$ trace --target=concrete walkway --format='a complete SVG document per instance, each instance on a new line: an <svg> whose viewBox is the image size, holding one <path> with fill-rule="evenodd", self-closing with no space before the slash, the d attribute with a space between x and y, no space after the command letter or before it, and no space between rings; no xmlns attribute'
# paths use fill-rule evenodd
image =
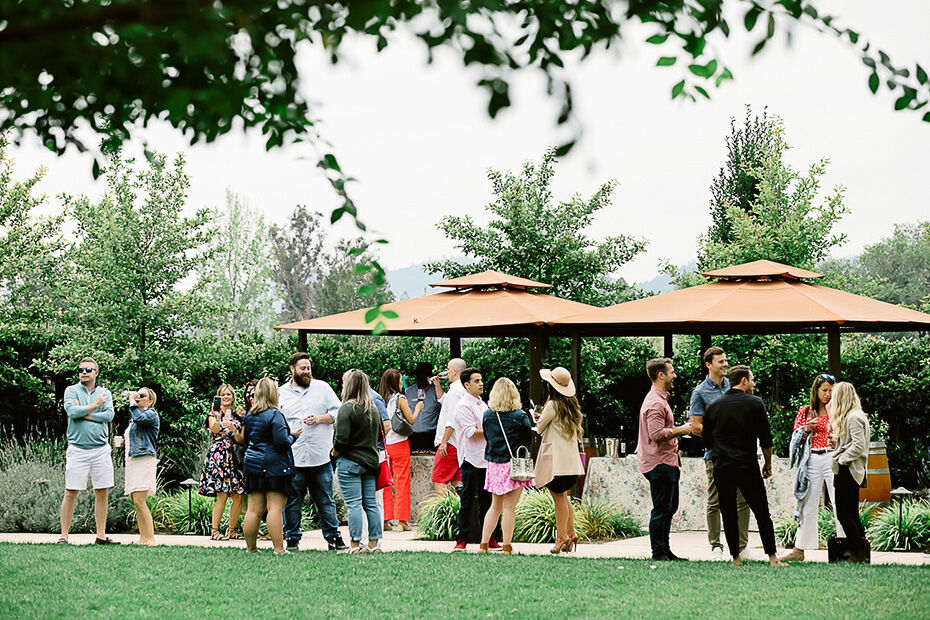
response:
<svg viewBox="0 0 930 620"><path fill-rule="evenodd" d="M580 543L575 551L565 557L632 559L647 559L651 555L648 535L625 540L601 543ZM451 551L453 543L417 539L417 532L385 532L382 544L383 551L421 551L447 553ZM671 547L676 554L686 559L711 561L712 557L705 531L671 533ZM244 541L211 541L207 536L156 535L157 543L172 546L187 546L244 548ZM872 552L872 564L930 565L930 555L918 552ZM21 543L55 543L59 538L58 534L6 533L0 535L0 542ZM319 530L305 532L300 545L300 550L326 550L326 544ZM514 543L514 552L525 555L547 555L551 544ZM758 534L752 532L750 536L749 548L743 559L766 560ZM70 544L91 544L94 540L94 534L73 534L69 536ZM807 551L807 562L827 563L827 551ZM113 539L125 544L137 539L137 535L127 534L113 534ZM271 541L259 541L259 548L271 549ZM469 552L477 552L477 545L469 545ZM343 537L348 540L346 528L342 526ZM784 552L779 548L779 556Z"/></svg>

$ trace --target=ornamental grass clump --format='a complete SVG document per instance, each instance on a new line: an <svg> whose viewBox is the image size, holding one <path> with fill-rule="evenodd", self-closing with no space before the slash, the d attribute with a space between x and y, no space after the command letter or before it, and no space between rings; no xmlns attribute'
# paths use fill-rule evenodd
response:
<svg viewBox="0 0 930 620"><path fill-rule="evenodd" d="M453 540L457 531L457 519L460 506L460 499L457 493L443 493L429 498L423 502L418 516L417 529L420 534L430 540Z"/></svg>
<svg viewBox="0 0 930 620"><path fill-rule="evenodd" d="M528 489L523 492L515 509L515 523L513 535L513 542L540 543L548 543L556 540L556 526L554 502L549 492Z"/></svg>
<svg viewBox="0 0 930 620"><path fill-rule="evenodd" d="M868 537L871 542L873 550L880 551L888 551L899 548L909 551L925 549L930 545L930 501L913 499L902 503L899 516L899 506L890 506L876 515L872 520L868 529Z"/></svg>
<svg viewBox="0 0 930 620"><path fill-rule="evenodd" d="M775 521L776 542L786 548L794 548L798 527L798 522L794 516L783 515ZM836 536L836 525L834 512L832 508L824 506L818 510L818 546L822 549L827 549L827 540ZM874 514L874 508L870 507L859 510L859 517L864 529L867 529Z"/></svg>
<svg viewBox="0 0 930 620"><path fill-rule="evenodd" d="M599 541L619 539L642 535L643 532L636 518L624 512L614 504L608 502L583 500L577 503L575 507L575 523L577 532L580 537L589 541Z"/></svg>

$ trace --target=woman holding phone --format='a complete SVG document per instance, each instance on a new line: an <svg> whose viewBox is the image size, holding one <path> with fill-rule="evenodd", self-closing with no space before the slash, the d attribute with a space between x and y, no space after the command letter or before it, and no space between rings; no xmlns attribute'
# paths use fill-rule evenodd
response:
<svg viewBox="0 0 930 620"><path fill-rule="evenodd" d="M156 471L157 465L156 450L160 427L160 418L154 407L157 397L153 389L142 387L138 391L129 391L129 403L130 421L124 433L125 465L124 486L126 495L130 496L134 506L140 537L134 544L150 546L155 544L153 519L145 498L156 494Z"/></svg>
<svg viewBox="0 0 930 620"><path fill-rule="evenodd" d="M236 531L245 489L242 471L235 463L233 456L233 443L243 443L244 418L236 408L236 402L233 388L225 383L218 388L212 407L204 422L209 430L211 442L202 471L199 490L200 495L216 498L212 512L211 540L226 540L242 538ZM231 501L229 524L225 536L219 532L228 497Z"/></svg>
<svg viewBox="0 0 930 620"><path fill-rule="evenodd" d="M808 483L807 494L798 501L799 520L794 549L781 558L782 561L803 561L805 557L805 550L818 550L819 544L818 515L823 486L825 482L830 500L834 508L837 536L842 538L844 533L841 523L836 516L834 484L834 475L830 465L833 449L831 442L831 425L827 405L831 403L834 385L836 381L834 375L820 374L815 379L812 385L809 404L799 408L794 425L794 433L801 435L798 439L800 446L809 451L809 456L805 464Z"/></svg>

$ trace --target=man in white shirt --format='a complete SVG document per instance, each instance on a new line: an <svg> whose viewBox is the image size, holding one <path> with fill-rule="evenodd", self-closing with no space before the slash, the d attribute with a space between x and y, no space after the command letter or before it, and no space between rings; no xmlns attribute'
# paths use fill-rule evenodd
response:
<svg viewBox="0 0 930 620"><path fill-rule="evenodd" d="M465 391L454 410L452 424L462 481L460 510L458 517L458 526L457 541L453 551L464 551L469 537L470 516L474 502L477 501L479 510L478 523L482 524L492 501L491 494L484 489L487 464L485 457L486 440L484 436L482 422L487 405L480 397L483 392L483 381L480 372L473 368L465 368L459 376ZM488 548L500 548L496 541L492 538Z"/></svg>
<svg viewBox="0 0 930 620"><path fill-rule="evenodd" d="M449 388L440 400L441 406L434 443L437 449L434 459L434 469L431 477L436 495L449 492L449 484L453 485L459 481L460 473L455 440L453 436L453 414L457 405L462 397L466 392L459 375L466 367L465 361L460 358L452 358L447 365L448 378L450 383Z"/></svg>
<svg viewBox="0 0 930 620"><path fill-rule="evenodd" d="M311 363L308 353L298 352L290 357L291 381L279 387L279 407L291 428L303 428L303 432L291 447L295 465L295 473L284 511L284 534L288 549L297 550L302 537L301 519L304 496L309 489L319 514L322 532L331 550L343 550L347 548L339 532L335 504L333 500L333 470L329 456L333 446L334 423L341 402L331 387L323 381L312 378Z"/></svg>

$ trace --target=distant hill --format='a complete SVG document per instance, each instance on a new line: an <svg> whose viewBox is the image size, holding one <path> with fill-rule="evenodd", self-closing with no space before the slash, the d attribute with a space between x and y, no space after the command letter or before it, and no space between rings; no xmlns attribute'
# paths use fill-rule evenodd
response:
<svg viewBox="0 0 930 620"><path fill-rule="evenodd" d="M648 281L637 284L642 290L647 292L662 293L672 291L675 287L671 284L670 277L664 274L660 274ZM685 267L685 271L694 271L698 268L696 259L689 262Z"/></svg>
<svg viewBox="0 0 930 620"><path fill-rule="evenodd" d="M429 288L429 284L443 279L441 274L427 274L424 268L426 261L395 270L387 270L386 277L388 284L396 299L400 300L417 297L437 291ZM462 257L448 257L442 256L440 260L450 259L465 263L471 262Z"/></svg>

